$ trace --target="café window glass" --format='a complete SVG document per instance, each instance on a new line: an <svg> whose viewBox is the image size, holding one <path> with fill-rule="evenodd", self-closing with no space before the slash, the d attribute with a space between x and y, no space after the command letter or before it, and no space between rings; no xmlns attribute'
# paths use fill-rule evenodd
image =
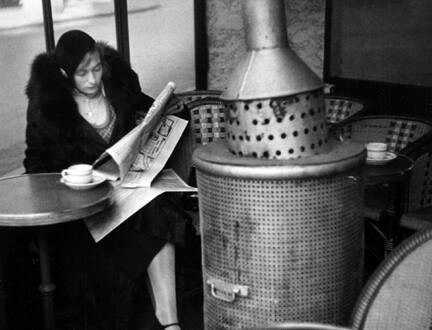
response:
<svg viewBox="0 0 432 330"><path fill-rule="evenodd" d="M24 141L25 131L27 102L24 91L30 72L30 65L35 55L45 51L45 45L43 21L42 6L41 1L27 0L0 0L0 108L0 177L21 167L25 146Z"/></svg>
<svg viewBox="0 0 432 330"><path fill-rule="evenodd" d="M195 85L194 40L194 0L168 0L164 1L128 1L128 9L129 31L131 64L136 70L140 77L142 89L154 97L159 93L168 81L173 80L177 85L176 91L194 90Z"/></svg>
<svg viewBox="0 0 432 330"><path fill-rule="evenodd" d="M0 0L0 52L1 56L0 67L0 110L1 114L0 131L0 176L23 173L22 163L24 156L27 99L24 92L30 73L30 66L36 54L54 49L55 44L62 33L72 29L81 29L93 36L97 40L102 40L120 51L138 73L143 91L155 98L169 80L177 83L177 92L195 89L194 4L194 0L55 0Z"/></svg>

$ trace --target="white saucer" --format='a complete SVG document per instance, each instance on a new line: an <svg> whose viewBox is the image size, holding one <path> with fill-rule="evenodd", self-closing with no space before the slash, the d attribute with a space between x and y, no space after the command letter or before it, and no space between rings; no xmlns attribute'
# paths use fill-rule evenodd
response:
<svg viewBox="0 0 432 330"><path fill-rule="evenodd" d="M379 159L367 158L366 160L366 164L373 165L381 165L385 164L394 159L397 157L397 154L390 152L386 152L386 154L384 158L383 159Z"/></svg>
<svg viewBox="0 0 432 330"><path fill-rule="evenodd" d="M73 183L68 181L63 178L60 179L60 182L64 184L70 188L76 190L85 190L93 188L97 186L105 181L105 178L101 176L93 175L93 180L89 183L81 184L83 183Z"/></svg>

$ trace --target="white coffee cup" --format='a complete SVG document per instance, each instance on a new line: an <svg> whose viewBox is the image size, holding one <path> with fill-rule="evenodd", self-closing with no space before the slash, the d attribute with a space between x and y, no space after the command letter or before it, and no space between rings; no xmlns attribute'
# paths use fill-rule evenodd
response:
<svg viewBox="0 0 432 330"><path fill-rule="evenodd" d="M367 157L371 159L380 160L385 158L387 154L387 145L386 143L376 142L366 143Z"/></svg>
<svg viewBox="0 0 432 330"><path fill-rule="evenodd" d="M93 179L93 169L91 165L85 164L77 164L69 167L61 172L62 178L69 183L82 184L90 183Z"/></svg>

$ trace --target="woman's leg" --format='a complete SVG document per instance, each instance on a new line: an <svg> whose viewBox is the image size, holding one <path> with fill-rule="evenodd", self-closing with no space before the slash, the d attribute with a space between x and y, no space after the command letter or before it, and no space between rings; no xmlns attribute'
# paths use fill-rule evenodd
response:
<svg viewBox="0 0 432 330"><path fill-rule="evenodd" d="M147 269L148 274L152 291L152 295L154 300L155 314L161 326L174 323L178 323L176 292L175 263L175 249L174 245L170 243L166 243L150 263ZM181 328L178 326L171 326L166 328L168 330L174 330Z"/></svg>

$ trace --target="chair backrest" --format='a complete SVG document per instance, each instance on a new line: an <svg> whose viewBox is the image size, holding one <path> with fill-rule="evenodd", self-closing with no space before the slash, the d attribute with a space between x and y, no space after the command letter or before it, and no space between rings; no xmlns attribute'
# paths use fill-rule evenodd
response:
<svg viewBox="0 0 432 330"><path fill-rule="evenodd" d="M190 91L180 92L175 94L175 104L174 104L170 106L175 107L174 113L175 112L180 112L184 110L185 110L185 106L186 106L191 102L202 99L210 97L211 98L219 98L219 97L222 93L222 91L218 90L192 90L194 91Z"/></svg>
<svg viewBox="0 0 432 330"><path fill-rule="evenodd" d="M408 211L414 211L432 205L432 145L430 150L425 150L420 155L416 155L414 159L415 163L410 176L409 186L407 192L405 210Z"/></svg>
<svg viewBox="0 0 432 330"><path fill-rule="evenodd" d="M369 330L376 329L390 330L397 329L432 329L432 229L412 235L400 244L380 265L365 285L356 303L351 321L352 328Z"/></svg>
<svg viewBox="0 0 432 330"><path fill-rule="evenodd" d="M187 107L190 112L190 126L194 139L195 146L208 144L207 143L225 138L225 125L224 102L217 98L208 97L206 98L193 101L187 104Z"/></svg>
<svg viewBox="0 0 432 330"><path fill-rule="evenodd" d="M343 96L333 95L324 95L324 99L326 114L327 122L332 124L339 123L345 120L354 116L354 115L358 115L366 109L365 104L361 100Z"/></svg>
<svg viewBox="0 0 432 330"><path fill-rule="evenodd" d="M200 145L204 145L215 140L224 139L225 135L225 127L224 104L218 97L209 97L200 98L183 105L184 106L180 113L188 112L187 116L189 119L189 127L182 137L177 146L175 152L170 158L168 165L174 168L177 173L185 180L191 184L194 184L194 172L192 164L192 155L194 150Z"/></svg>
<svg viewBox="0 0 432 330"><path fill-rule="evenodd" d="M395 152L399 152L412 143L432 131L432 122L416 118L401 116L388 116L379 115L375 116L367 116L354 118L348 123L340 128L340 134L343 139L351 139L356 141L365 143L370 142L384 142L388 144L389 151Z"/></svg>

